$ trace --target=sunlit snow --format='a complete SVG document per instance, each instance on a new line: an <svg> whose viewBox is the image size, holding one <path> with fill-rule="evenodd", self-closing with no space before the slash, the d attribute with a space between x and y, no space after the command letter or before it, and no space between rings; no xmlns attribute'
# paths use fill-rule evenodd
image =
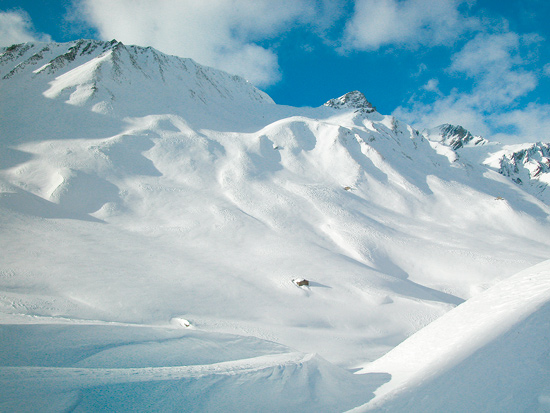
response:
<svg viewBox="0 0 550 413"><path fill-rule="evenodd" d="M543 178L520 185L500 170L505 148L491 144L451 149L442 138L433 141L399 120L353 103L365 99L356 92L339 107L296 108L278 105L244 79L153 50L114 42L81 41L64 44L38 43L6 48L0 55L0 323L0 411L343 411L355 408L400 411L436 411L457 398L450 388L460 379L464 389L479 388L457 411L478 408L549 409L548 336L549 266L550 250L550 208ZM490 374L496 358L487 353L491 347L503 352L505 365L512 366L529 356L524 383L511 380L508 400L497 386L500 373ZM523 338L533 344L533 352L516 352ZM542 165L548 155L542 149L529 155ZM526 164L520 173L526 175L535 164Z"/></svg>

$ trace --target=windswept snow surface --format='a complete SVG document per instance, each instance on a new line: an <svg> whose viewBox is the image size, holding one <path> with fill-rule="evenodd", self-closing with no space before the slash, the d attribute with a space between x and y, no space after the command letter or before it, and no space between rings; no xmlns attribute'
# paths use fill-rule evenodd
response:
<svg viewBox="0 0 550 413"><path fill-rule="evenodd" d="M382 372L391 375L391 380L380 387L376 392L376 397L368 404L353 411L429 412L452 411L475 412L516 411L550 411L550 261L546 261L519 273L501 282L450 311L405 341L381 358L366 366L360 373Z"/></svg>
<svg viewBox="0 0 550 413"><path fill-rule="evenodd" d="M550 206L482 163L463 162L451 148L431 142L400 120L379 114L358 91L332 101L346 104L308 108L281 107L243 79L147 48L112 42L80 41L65 44L41 43L12 46L0 54L0 312L3 353L1 404L11 411L34 394L48 394L51 410L113 408L117 410L219 410L266 405L268 410L344 410L369 402L376 387L390 378L385 374L366 377L346 372L378 358L411 335L461 303L514 274L549 258ZM297 286L292 279L307 279L310 286ZM210 374L217 368L226 375Z"/></svg>
<svg viewBox="0 0 550 413"><path fill-rule="evenodd" d="M294 352L283 346L249 337L235 336L188 330L141 326L120 325L50 324L21 324L0 326L1 345L0 378L2 385L0 411L255 411L333 411L354 406L372 396L372 391L387 379L387 375L358 376L328 363L319 356Z"/></svg>

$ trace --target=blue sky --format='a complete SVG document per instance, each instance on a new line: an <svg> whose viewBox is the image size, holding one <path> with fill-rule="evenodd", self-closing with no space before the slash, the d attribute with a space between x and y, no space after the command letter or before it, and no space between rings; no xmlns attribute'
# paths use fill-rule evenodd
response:
<svg viewBox="0 0 550 413"><path fill-rule="evenodd" d="M277 103L298 106L316 106L352 90L361 90L381 113L394 115L420 129L444 123L460 124L490 139L511 142L550 140L550 27L550 3L546 0L286 0L77 0L50 0L47 7L34 0L0 0L0 42L3 46L18 42L37 40L69 41L79 38L116 39L128 44L152 46L166 53L192 58L201 63L242 75L268 93Z"/></svg>

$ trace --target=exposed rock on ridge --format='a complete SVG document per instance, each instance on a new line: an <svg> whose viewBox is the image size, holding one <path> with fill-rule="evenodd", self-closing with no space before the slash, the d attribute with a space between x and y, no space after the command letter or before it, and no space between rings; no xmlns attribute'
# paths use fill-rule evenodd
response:
<svg viewBox="0 0 550 413"><path fill-rule="evenodd" d="M332 99L325 103L324 106L331 107L338 109L356 109L362 112L366 113L370 113L376 111L376 109L366 98L363 93L357 91L348 92L348 93L338 98Z"/></svg>
<svg viewBox="0 0 550 413"><path fill-rule="evenodd" d="M438 127L423 131L424 136L431 141L447 146L457 152L456 159L461 158L470 162L480 162L499 172L500 174L509 178L515 183L540 200L546 203L550 202L550 193L546 190L550 182L550 144L541 142L516 145L506 145L496 142L491 142L480 136L473 135L470 131L459 125L443 124ZM464 148L468 148L471 152L466 153Z"/></svg>
<svg viewBox="0 0 550 413"><path fill-rule="evenodd" d="M485 145L488 141L480 136L475 136L469 131L459 125L443 124L428 130L424 132L424 133L428 139L439 142L451 147L454 150L467 146Z"/></svg>
<svg viewBox="0 0 550 413"><path fill-rule="evenodd" d="M506 146L501 150L492 154L484 163L489 166L495 169L501 174L508 177L517 184L546 203L550 202L550 194L547 189L550 184L550 143L537 142L530 144L510 145Z"/></svg>

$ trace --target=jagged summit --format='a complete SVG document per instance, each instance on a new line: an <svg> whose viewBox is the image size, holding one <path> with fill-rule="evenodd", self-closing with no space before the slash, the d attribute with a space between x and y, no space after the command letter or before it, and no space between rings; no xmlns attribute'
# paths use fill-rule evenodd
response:
<svg viewBox="0 0 550 413"><path fill-rule="evenodd" d="M506 176L511 176L515 173L517 174L520 169L524 169L529 178L539 178L545 175L550 175L550 143L537 142L532 144L516 145L512 146L515 150L502 151L502 155L499 159L499 171ZM550 184L550 177L547 176L545 180ZM515 181L520 183L522 182L518 177Z"/></svg>
<svg viewBox="0 0 550 413"><path fill-rule="evenodd" d="M528 192L532 194L544 202L550 203L550 194L547 190L550 183L550 143L536 142L538 143L511 145L506 145L502 149L491 154L484 162L487 165L496 170L501 174L509 178Z"/></svg>
<svg viewBox="0 0 550 413"><path fill-rule="evenodd" d="M466 146L473 146L484 145L489 142L481 136L474 136L470 131L459 125L443 124L428 130L423 133L430 140L439 142L451 147L452 149L456 150Z"/></svg>
<svg viewBox="0 0 550 413"><path fill-rule="evenodd" d="M363 112L368 113L374 112L376 109L366 98L362 92L358 91L353 91L347 93L341 97L327 101L323 106L332 107L338 109L357 109Z"/></svg>
<svg viewBox="0 0 550 413"><path fill-rule="evenodd" d="M471 163L482 163L506 177L540 200L546 203L550 203L550 194L546 191L550 183L550 144L541 142L511 145L505 145L498 142L492 142L480 136L476 136L460 125L443 124L434 128L426 130L422 134L430 141L450 147L457 152L455 156L466 160ZM472 149L467 152L463 150L465 148Z"/></svg>

